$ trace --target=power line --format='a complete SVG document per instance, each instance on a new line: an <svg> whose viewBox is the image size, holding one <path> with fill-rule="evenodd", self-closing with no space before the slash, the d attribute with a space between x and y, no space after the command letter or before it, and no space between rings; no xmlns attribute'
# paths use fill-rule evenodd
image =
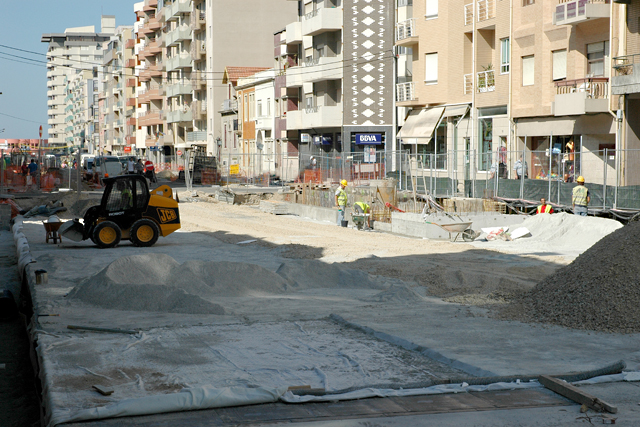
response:
<svg viewBox="0 0 640 427"><path fill-rule="evenodd" d="M2 113L0 113L1 116L4 116L9 117L15 119L24 121L38 124L43 125L47 125L48 127L48 124L46 123L34 121L27 119L22 118L13 116L8 114Z"/></svg>

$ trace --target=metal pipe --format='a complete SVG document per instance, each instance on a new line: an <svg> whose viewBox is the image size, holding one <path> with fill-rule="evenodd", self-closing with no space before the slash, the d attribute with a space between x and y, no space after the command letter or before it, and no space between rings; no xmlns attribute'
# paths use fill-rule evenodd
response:
<svg viewBox="0 0 640 427"><path fill-rule="evenodd" d="M608 158L608 150L606 147L604 150L604 157L603 168L604 166L603 175L603 209L606 209L606 200L607 184L607 180Z"/></svg>
<svg viewBox="0 0 640 427"><path fill-rule="evenodd" d="M549 159L548 178L548 195L547 200L551 202L551 173L552 167L553 145L553 133L552 131L550 135L549 148Z"/></svg>

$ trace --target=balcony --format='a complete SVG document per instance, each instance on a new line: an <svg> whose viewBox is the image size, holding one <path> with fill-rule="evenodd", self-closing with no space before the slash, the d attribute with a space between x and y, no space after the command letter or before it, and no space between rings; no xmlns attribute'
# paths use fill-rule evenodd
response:
<svg viewBox="0 0 640 427"><path fill-rule="evenodd" d="M192 2L189 0L180 0L165 6L165 10L164 15L166 21L169 21L178 19L178 15L183 14L190 14L192 10Z"/></svg>
<svg viewBox="0 0 640 427"><path fill-rule="evenodd" d="M153 100L159 100L163 99L164 95L164 91L163 86L159 85L157 86L153 86L149 89L140 91L138 97L138 103L148 103Z"/></svg>
<svg viewBox="0 0 640 427"><path fill-rule="evenodd" d="M493 70L487 70L489 71L484 71L476 73L476 87L477 93L491 92L495 91L495 75Z"/></svg>
<svg viewBox="0 0 640 427"><path fill-rule="evenodd" d="M496 7L495 0L477 0L477 22L482 22L496 17Z"/></svg>
<svg viewBox="0 0 640 427"><path fill-rule="evenodd" d="M136 87L136 79L134 78L130 78L126 80L126 87Z"/></svg>
<svg viewBox="0 0 640 427"><path fill-rule="evenodd" d="M465 95L472 94L473 90L473 74L471 73L469 74L465 74L463 77L463 92Z"/></svg>
<svg viewBox="0 0 640 427"><path fill-rule="evenodd" d="M342 105L336 106L327 106L313 107L300 110L292 111L287 112L287 128L294 130L328 127L338 127L342 126Z"/></svg>
<svg viewBox="0 0 640 427"><path fill-rule="evenodd" d="M237 112L237 100L226 99L228 100L224 100L221 106L221 108L220 113L224 113L231 112L233 113Z"/></svg>
<svg viewBox="0 0 640 427"><path fill-rule="evenodd" d="M610 18L610 0L574 0L570 1L564 0L558 0L561 2L556 6L553 18L553 25L575 25L586 22L591 19Z"/></svg>
<svg viewBox="0 0 640 427"><path fill-rule="evenodd" d="M150 76L155 77L161 77L164 70L164 65L162 62L158 61L154 64L151 64L148 68Z"/></svg>
<svg viewBox="0 0 640 427"><path fill-rule="evenodd" d="M191 28L195 31L197 31L203 29L206 21L206 14L205 12L195 8L192 10L191 21Z"/></svg>
<svg viewBox="0 0 640 427"><path fill-rule="evenodd" d="M302 22L294 22L287 25L286 28L286 44L301 44L303 39L302 34Z"/></svg>
<svg viewBox="0 0 640 427"><path fill-rule="evenodd" d="M187 132L187 142L194 142L205 141L207 140L207 136L205 131L195 131L191 132Z"/></svg>
<svg viewBox="0 0 640 427"><path fill-rule="evenodd" d="M125 138L126 144L127 145L135 145L136 143L136 137L134 136L128 136Z"/></svg>
<svg viewBox="0 0 640 427"><path fill-rule="evenodd" d="M135 68L138 64L137 65L137 60L133 58L129 59L128 58L125 62L125 68Z"/></svg>
<svg viewBox="0 0 640 427"><path fill-rule="evenodd" d="M191 40L192 36L192 31L190 27L185 25L183 25L166 34L166 46L177 45L181 41Z"/></svg>
<svg viewBox="0 0 640 427"><path fill-rule="evenodd" d="M608 88L608 78L601 77L599 78L587 78L572 80L555 82L556 91L554 107L554 116L580 115L591 113L607 112L609 107Z"/></svg>
<svg viewBox="0 0 640 427"><path fill-rule="evenodd" d="M192 73L192 85L195 91L202 88L206 88L206 78L203 71L198 70Z"/></svg>
<svg viewBox="0 0 640 427"><path fill-rule="evenodd" d="M417 97L415 93L415 89L414 82L407 82L401 83L396 84L396 102L400 103L417 100Z"/></svg>
<svg viewBox="0 0 640 427"><path fill-rule="evenodd" d="M144 3L143 7L143 11L148 12L150 12L158 8L157 7L158 0L145 0Z"/></svg>
<svg viewBox="0 0 640 427"><path fill-rule="evenodd" d="M191 44L191 58L195 61L197 61L203 59L203 55L205 55L206 51L206 42L201 40L194 40Z"/></svg>
<svg viewBox="0 0 640 427"><path fill-rule="evenodd" d="M193 87L191 81L186 79L178 83L169 84L166 89L166 98L182 95L187 95L192 93Z"/></svg>
<svg viewBox="0 0 640 427"><path fill-rule="evenodd" d="M166 62L166 71L168 72L173 71L177 69L188 68L192 68L192 59L190 55L186 54L179 54L167 59Z"/></svg>
<svg viewBox="0 0 640 427"><path fill-rule="evenodd" d="M636 55L631 55L613 58L613 68L616 74L611 78L612 94L617 95L640 93L640 54L634 54Z"/></svg>
<svg viewBox="0 0 640 427"><path fill-rule="evenodd" d="M193 115L193 119L196 120L200 120L205 119L205 121L207 116L206 109L206 101L197 100L199 101L194 101L192 105Z"/></svg>
<svg viewBox="0 0 640 427"><path fill-rule="evenodd" d="M127 39L125 43L125 48L130 49L134 48L135 47L136 39Z"/></svg>
<svg viewBox="0 0 640 427"><path fill-rule="evenodd" d="M129 107L136 107L137 105L137 99L135 98L128 98L126 102L126 106Z"/></svg>
<svg viewBox="0 0 640 427"><path fill-rule="evenodd" d="M191 108L187 107L185 108L181 108L177 110L172 111L167 114L167 123L192 122L193 116Z"/></svg>
<svg viewBox="0 0 640 427"><path fill-rule="evenodd" d="M343 22L343 11L342 6L338 8L321 8L309 13L305 15L302 23L301 30L303 36L312 36L327 32L342 30Z"/></svg>
<svg viewBox="0 0 640 427"><path fill-rule="evenodd" d="M418 44L418 36L416 32L416 22L415 18L411 18L397 23L395 29L396 45L401 46L410 46Z"/></svg>
<svg viewBox="0 0 640 427"><path fill-rule="evenodd" d="M126 124L128 126L135 126L136 124L136 118L134 117L130 117L132 118L127 119Z"/></svg>
<svg viewBox="0 0 640 427"><path fill-rule="evenodd" d="M315 82L327 80L335 80L343 78L343 68L338 65L342 63L343 55L332 57L323 57L305 61L303 66L294 67L288 68L286 75L286 87L297 87L301 86L306 82Z"/></svg>
<svg viewBox="0 0 640 427"><path fill-rule="evenodd" d="M162 110L154 110L150 111L147 111L139 114L138 119L138 126L149 126L162 124L164 115Z"/></svg>

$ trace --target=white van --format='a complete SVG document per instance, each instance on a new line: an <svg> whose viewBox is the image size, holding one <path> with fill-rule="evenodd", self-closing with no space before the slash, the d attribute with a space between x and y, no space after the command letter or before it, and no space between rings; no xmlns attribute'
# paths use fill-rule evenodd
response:
<svg viewBox="0 0 640 427"><path fill-rule="evenodd" d="M94 166L93 164L94 171L100 178L104 178L107 173L109 177L117 176L124 173L121 162L117 156L97 156L94 160Z"/></svg>

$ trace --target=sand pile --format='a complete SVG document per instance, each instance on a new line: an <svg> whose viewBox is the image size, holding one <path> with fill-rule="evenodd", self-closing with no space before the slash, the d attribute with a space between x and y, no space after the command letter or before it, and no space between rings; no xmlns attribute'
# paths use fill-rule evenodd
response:
<svg viewBox="0 0 640 427"><path fill-rule="evenodd" d="M512 241L503 241L479 242L473 245L478 247L506 249L514 253L555 252L576 256L588 249L601 239L623 226L617 221L603 218L578 216L566 213L538 215L527 217L521 224L509 226L509 232L513 231L520 227L526 227L532 235Z"/></svg>
<svg viewBox="0 0 640 427"><path fill-rule="evenodd" d="M518 297L502 314L520 320L549 323L572 328L607 332L628 333L640 332L640 235L640 223L632 223L603 238L571 263L544 279L532 290Z"/></svg>
<svg viewBox="0 0 640 427"><path fill-rule="evenodd" d="M425 301L423 297L419 295L416 291L406 286L400 285L392 285L391 287L368 298L362 298L363 301L378 302L420 302Z"/></svg>
<svg viewBox="0 0 640 427"><path fill-rule="evenodd" d="M164 253L120 257L98 273L83 280L68 295L69 300L77 299L86 303L109 309L143 311L159 311L175 313L206 314L225 314L223 307L213 301L222 297L245 297L282 294L310 288L335 288L386 289L385 280L370 275L363 271L347 269L337 264L326 264L315 260L294 261L284 264L275 272L254 264L235 262L186 261L183 265ZM397 300L401 298L415 300L420 297L411 290L401 292L396 289L387 295L380 295L381 300Z"/></svg>

